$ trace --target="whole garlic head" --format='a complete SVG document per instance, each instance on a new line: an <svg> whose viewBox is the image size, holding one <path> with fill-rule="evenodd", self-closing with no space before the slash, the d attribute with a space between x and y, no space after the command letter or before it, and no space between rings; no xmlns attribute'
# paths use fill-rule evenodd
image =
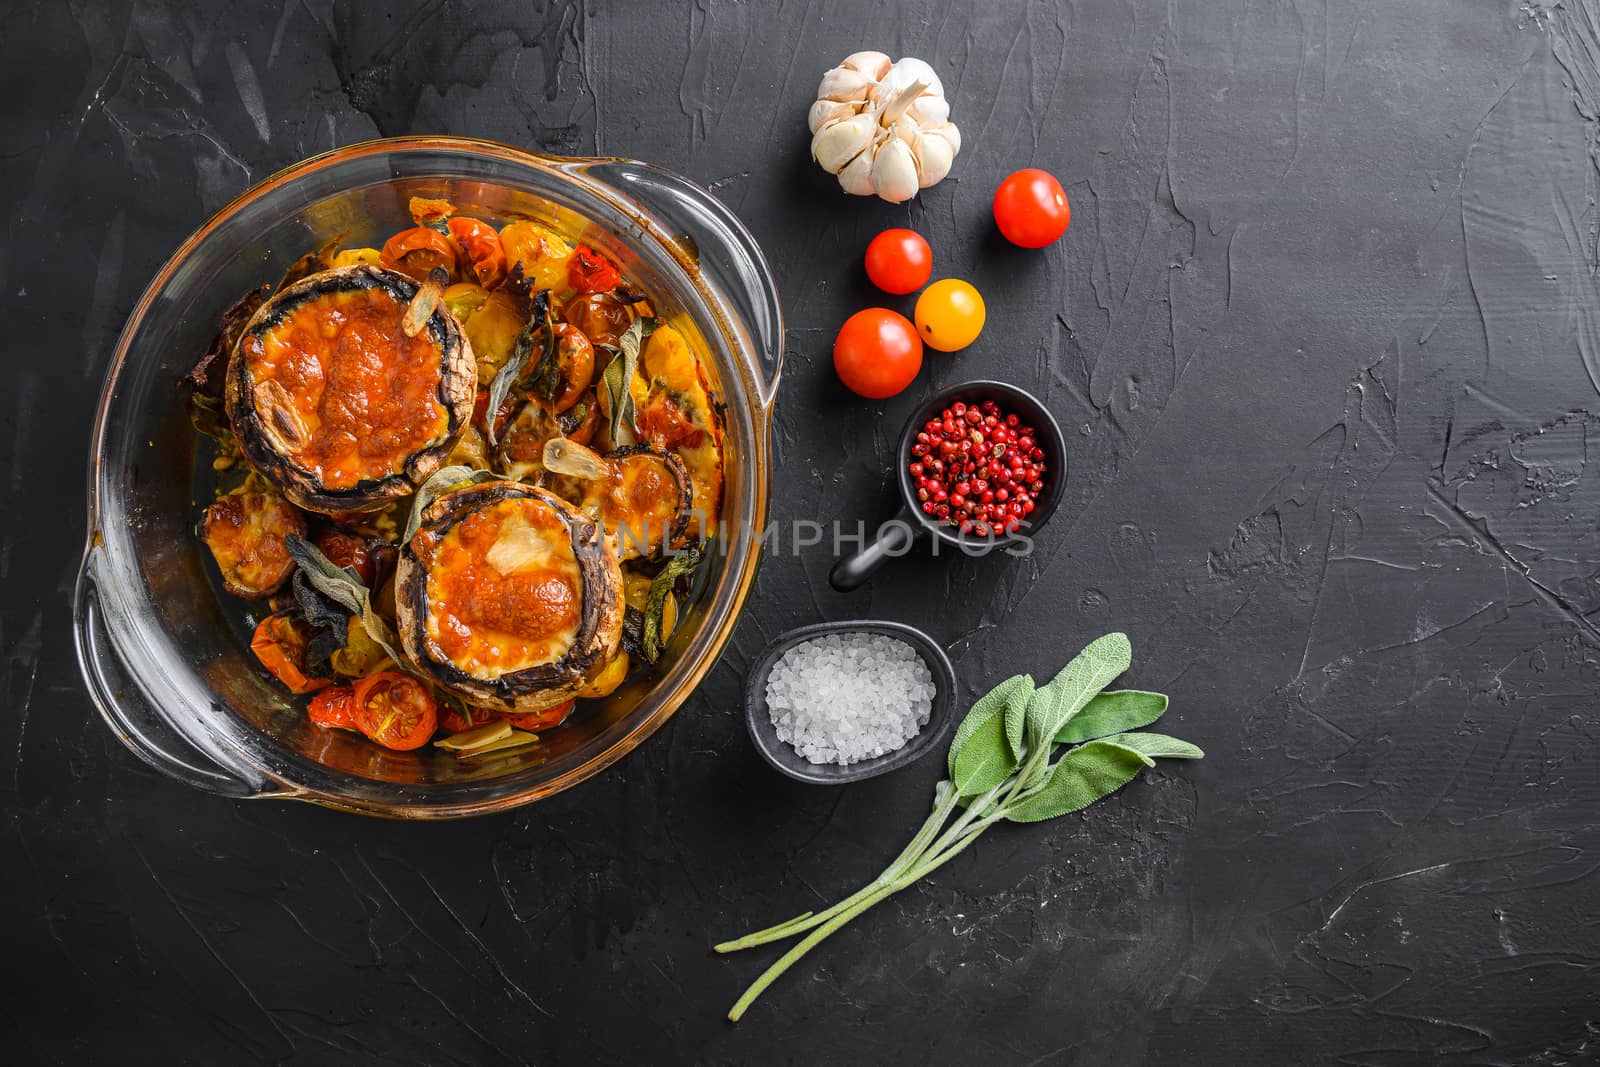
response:
<svg viewBox="0 0 1600 1067"><path fill-rule="evenodd" d="M949 120L949 105L937 73L925 61L909 57L894 61L879 51L856 52L825 73L809 113L813 157L829 172L836 175L845 191L854 195L876 195L892 203L901 203L945 178L961 146L959 130Z"/></svg>

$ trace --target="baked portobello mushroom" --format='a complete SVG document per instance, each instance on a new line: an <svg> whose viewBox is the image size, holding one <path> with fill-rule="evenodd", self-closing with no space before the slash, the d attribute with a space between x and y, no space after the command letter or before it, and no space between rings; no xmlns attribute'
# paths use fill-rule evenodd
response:
<svg viewBox="0 0 1600 1067"><path fill-rule="evenodd" d="M428 505L416 534L401 548L396 575L396 615L404 652L421 670L468 703L514 713L539 711L578 695L620 648L625 607L620 566L613 548L595 521L545 489L514 482L492 480L447 492Z"/></svg>
<svg viewBox="0 0 1600 1067"><path fill-rule="evenodd" d="M576 465L552 478L551 487L599 523L612 539L620 561L655 557L666 547L681 548L688 540L694 496L692 479L682 460L675 454L640 444L616 449L598 456L600 470L592 473ZM546 467L554 472L559 464L553 465L547 450Z"/></svg>
<svg viewBox="0 0 1600 1067"><path fill-rule="evenodd" d="M247 461L296 505L324 514L373 512L414 491L447 458L470 421L476 390L476 364L460 324L434 291L395 271L365 264L322 271L287 286L260 307L247 324L228 367L225 394L227 415ZM423 290L417 312L432 310L408 332L407 312Z"/></svg>
<svg viewBox="0 0 1600 1067"><path fill-rule="evenodd" d="M226 592L245 599L264 599L281 589L296 567L284 541L289 533L304 537L307 531L303 514L274 493L246 492L221 496L205 509L201 524L201 536L216 561Z"/></svg>

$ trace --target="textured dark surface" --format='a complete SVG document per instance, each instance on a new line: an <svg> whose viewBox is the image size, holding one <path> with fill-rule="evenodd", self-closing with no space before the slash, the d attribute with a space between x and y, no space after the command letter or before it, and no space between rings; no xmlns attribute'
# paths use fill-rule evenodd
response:
<svg viewBox="0 0 1600 1067"><path fill-rule="evenodd" d="M1588 1L1347 0L904 4L896 12L849 3L560 4L177 4L11 3L0 36L0 193L8 206L0 262L8 376L0 404L0 667L5 971L0 1058L17 1062L683 1062L1573 1064L1600 1057L1600 629L1600 465L1589 467L1588 436L1600 430L1595 10ZM365 137L419 131L481 135L568 153L613 153L657 161L706 183L748 222L776 265L791 343L777 431L777 517L882 518L892 497L881 463L920 391L963 377L1002 376L1044 393L1072 440L1070 497L1029 561L903 561L852 598L826 589L827 556L769 559L733 644L703 690L660 735L609 774L530 811L441 827L385 824L302 806L215 800L161 780L125 752L92 712L70 654L69 613L90 412L114 335L148 277L187 232L244 186L305 155ZM1095 633L1124 628L1135 642L1133 683L1173 693L1168 729L1203 745L1207 760L1155 772L1084 817L1004 831L838 936L731 1028L721 1014L771 954L713 958L710 942L829 900L874 874L924 814L936 764L834 791L789 783L757 759L736 709L746 662L781 628L854 614L918 621L946 644L967 687L1053 666ZM805 112L821 70L863 46L925 57L943 72L966 143L951 179L907 207L846 199L806 158ZM987 295L991 325L974 350L940 356L908 395L879 406L845 397L827 352L837 322L873 298L857 264L866 238L886 224L913 224L931 239L941 272L970 276ZM1003 247L987 222L998 177L1031 162L1061 175L1076 209L1065 241L1040 255Z"/></svg>

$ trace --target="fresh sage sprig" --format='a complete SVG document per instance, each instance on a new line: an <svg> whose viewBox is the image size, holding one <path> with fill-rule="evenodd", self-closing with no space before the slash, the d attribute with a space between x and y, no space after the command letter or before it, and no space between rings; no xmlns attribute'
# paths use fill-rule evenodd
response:
<svg viewBox="0 0 1600 1067"><path fill-rule="evenodd" d="M735 1022L778 977L824 939L869 908L946 864L997 822L1035 823L1082 809L1122 787L1159 758L1199 759L1204 752L1186 741L1141 730L1166 712L1167 696L1138 690L1104 691L1104 687L1129 667L1132 649L1125 634L1113 633L1093 641L1046 685L1037 689L1027 674L1006 679L974 704L954 734L947 761L948 777L935 787L932 813L905 848L874 881L833 906L715 946L717 952L726 953L806 934L755 981L731 1008L728 1018Z"/></svg>

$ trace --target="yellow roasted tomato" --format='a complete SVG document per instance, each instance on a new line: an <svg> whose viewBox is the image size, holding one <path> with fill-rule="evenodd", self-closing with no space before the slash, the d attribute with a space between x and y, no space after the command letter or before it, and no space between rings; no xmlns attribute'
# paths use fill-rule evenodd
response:
<svg viewBox="0 0 1600 1067"><path fill-rule="evenodd" d="M523 276L530 281L534 289L548 289L559 293L569 289L569 263L574 250L567 242L547 229L530 222L513 222L499 231L509 270L521 265Z"/></svg>
<svg viewBox="0 0 1600 1067"><path fill-rule="evenodd" d="M479 384L484 386L491 382L499 370L511 357L517 338L527 321L522 302L517 293L506 287L490 292L483 302L466 321L463 327L477 363Z"/></svg>

